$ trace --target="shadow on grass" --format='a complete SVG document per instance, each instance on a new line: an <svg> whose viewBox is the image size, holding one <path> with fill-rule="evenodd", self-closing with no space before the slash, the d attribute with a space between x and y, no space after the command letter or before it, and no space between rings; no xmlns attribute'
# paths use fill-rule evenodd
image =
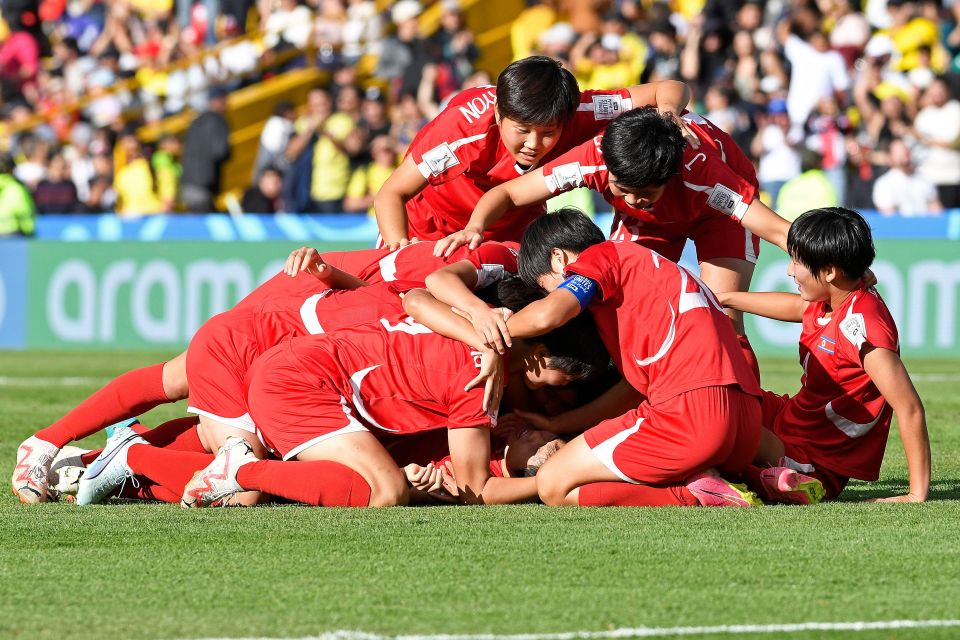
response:
<svg viewBox="0 0 960 640"><path fill-rule="evenodd" d="M873 498L879 498L905 494L909 491L909 482L907 478L892 478L870 483L858 481L851 481L839 497L838 502L857 502ZM960 480L947 479L931 482L928 501L960 500Z"/></svg>

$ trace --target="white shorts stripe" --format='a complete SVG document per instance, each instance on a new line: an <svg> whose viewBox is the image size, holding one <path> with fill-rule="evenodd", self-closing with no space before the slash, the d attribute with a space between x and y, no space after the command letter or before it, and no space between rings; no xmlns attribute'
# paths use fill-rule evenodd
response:
<svg viewBox="0 0 960 640"><path fill-rule="evenodd" d="M246 413L239 417L231 418L226 418L197 408L189 405L186 412L209 418L217 422L245 431L256 434L257 432L256 426L249 413Z"/></svg>
<svg viewBox="0 0 960 640"><path fill-rule="evenodd" d="M613 455L616 448L630 436L638 431L645 418L639 418L634 426L618 433L594 447L591 450L601 463L605 466L612 472L626 482L634 484L640 484L628 476L621 471L613 460Z"/></svg>

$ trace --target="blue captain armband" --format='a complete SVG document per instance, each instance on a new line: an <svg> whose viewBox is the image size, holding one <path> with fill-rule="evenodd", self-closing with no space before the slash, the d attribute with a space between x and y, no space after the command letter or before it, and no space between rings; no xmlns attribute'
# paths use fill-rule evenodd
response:
<svg viewBox="0 0 960 640"><path fill-rule="evenodd" d="M589 306L599 292L599 287L596 281L578 274L575 274L568 277L559 285L558 289L563 289L567 290L573 294L579 302L581 310Z"/></svg>

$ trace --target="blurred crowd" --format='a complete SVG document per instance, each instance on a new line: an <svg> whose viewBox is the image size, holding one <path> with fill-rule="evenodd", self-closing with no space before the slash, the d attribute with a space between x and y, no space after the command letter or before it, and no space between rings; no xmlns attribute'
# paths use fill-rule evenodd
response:
<svg viewBox="0 0 960 640"><path fill-rule="evenodd" d="M121 215L214 210L219 205L236 212L364 212L418 130L459 90L493 81L474 66L480 54L459 0L441 0L439 30L423 35L419 19L426 3L398 0L380 12L374 0L3 0L0 39L0 127L5 131L0 168L0 201L46 213L116 212ZM542 53L563 60L585 88L612 88L669 78L682 79L694 89L694 109L728 132L755 159L765 199L787 217L806 209L812 200L905 215L933 214L960 203L960 0L573 0L533 1L511 26L513 58ZM278 101L263 131L249 189L240 197L219 201L221 169L230 156L225 108L228 91L263 79L262 61L285 55L285 68L310 63L329 71L330 83L310 91L304 105ZM165 136L147 146L134 134L138 126L182 111L187 106L199 114L182 137ZM228 40L256 27L264 33L259 49L247 40ZM358 76L357 64L365 55L378 60L369 76ZM38 115L46 116L44 125L22 127Z"/></svg>

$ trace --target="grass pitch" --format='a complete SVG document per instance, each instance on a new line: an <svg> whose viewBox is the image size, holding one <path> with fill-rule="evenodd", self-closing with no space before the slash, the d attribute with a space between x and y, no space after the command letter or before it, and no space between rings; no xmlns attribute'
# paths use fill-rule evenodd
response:
<svg viewBox="0 0 960 640"><path fill-rule="evenodd" d="M760 509L548 509L540 506L411 508L383 510L316 509L297 507L188 511L169 505L117 504L80 509L64 503L24 507L7 491L0 501L0 638L99 638L296 637L343 629L389 634L517 634L607 630L622 627L687 627L822 622L960 619L960 377L956 361L908 361L926 407L934 455L934 479L929 503L921 505L858 504L864 498L907 491L907 470L894 426L879 483L852 483L840 503L808 507L767 507ZM113 375L172 355L141 353L28 353L0 353L0 471L8 482L17 444L34 430L51 422ZM960 632L956 628L754 634L750 638L956 638ZM797 389L800 368L794 361L763 361L764 386L783 392ZM151 425L182 414L183 404L159 408L143 420ZM682 637L729 638L737 635L693 634Z"/></svg>

